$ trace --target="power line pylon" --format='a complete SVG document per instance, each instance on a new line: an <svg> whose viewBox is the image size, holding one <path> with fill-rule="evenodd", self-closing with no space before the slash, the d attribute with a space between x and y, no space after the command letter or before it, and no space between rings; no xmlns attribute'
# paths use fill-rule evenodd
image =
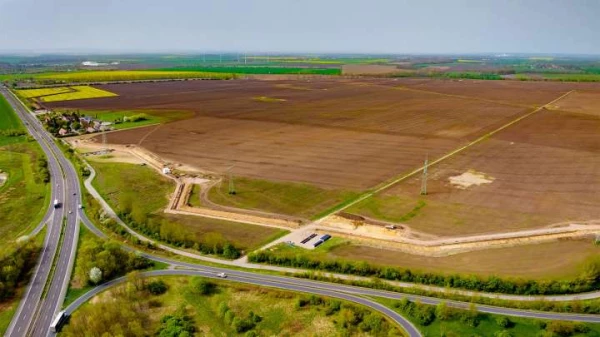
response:
<svg viewBox="0 0 600 337"><path fill-rule="evenodd" d="M427 195L427 188L428 168L428 158L427 156L424 163L423 170L422 179L421 190L420 194L423 195Z"/></svg>
<svg viewBox="0 0 600 337"><path fill-rule="evenodd" d="M228 177L228 184L229 182L228 190L228 194L233 195L237 194L236 193L234 182L233 178L232 169L235 165L232 166L227 169Z"/></svg>

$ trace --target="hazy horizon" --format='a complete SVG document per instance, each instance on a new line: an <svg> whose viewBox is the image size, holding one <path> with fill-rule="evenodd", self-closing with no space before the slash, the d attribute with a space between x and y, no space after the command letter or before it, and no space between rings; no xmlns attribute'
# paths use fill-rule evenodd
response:
<svg viewBox="0 0 600 337"><path fill-rule="evenodd" d="M469 54L531 54L600 55L600 45L595 43L600 26L595 14L600 13L600 1L531 0L506 2L462 0L452 2L435 0L425 1L378 0L367 3L362 1L285 1L251 0L242 3L231 0L217 1L174 0L167 3L132 0L95 2L82 0L0 0L0 53L41 54L95 54L237 52L263 53L344 54L424 54L428 55Z"/></svg>

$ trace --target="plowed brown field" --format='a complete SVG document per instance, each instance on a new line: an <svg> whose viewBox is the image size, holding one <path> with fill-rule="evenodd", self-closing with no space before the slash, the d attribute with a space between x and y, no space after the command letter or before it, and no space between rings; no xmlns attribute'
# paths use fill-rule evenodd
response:
<svg viewBox="0 0 600 337"><path fill-rule="evenodd" d="M579 83L501 81L446 81L425 79L329 79L273 80L201 81L106 85L101 88L117 93L118 97L55 103L51 106L91 109L123 109L186 110L194 112L193 118L152 127L109 133L108 142L124 144L136 143L168 159L220 173L235 163L234 174L276 180L304 182L329 187L360 190L373 186L389 178L419 167L426 156L437 158L551 101L572 90L576 91L550 106L431 168L428 185L429 196L419 197L420 177L415 177L353 207L349 211L377 218L406 223L421 231L443 235L469 234L537 227L562 221L600 218L600 101L597 97L600 85ZM460 175L473 169L494 179L491 183L459 189L449 183L449 177Z"/></svg>

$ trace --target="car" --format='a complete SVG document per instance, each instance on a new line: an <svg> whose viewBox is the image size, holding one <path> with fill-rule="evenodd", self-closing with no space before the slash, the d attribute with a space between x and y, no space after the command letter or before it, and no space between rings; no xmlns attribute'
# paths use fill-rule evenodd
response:
<svg viewBox="0 0 600 337"><path fill-rule="evenodd" d="M221 278L227 278L227 275L225 273L221 272L222 273L218 273L217 276Z"/></svg>
<svg viewBox="0 0 600 337"><path fill-rule="evenodd" d="M80 203L78 206L79 209L82 209L82 205Z"/></svg>
<svg viewBox="0 0 600 337"><path fill-rule="evenodd" d="M70 214L72 214L72 211L70 210L67 212Z"/></svg>
<svg viewBox="0 0 600 337"><path fill-rule="evenodd" d="M73 193L73 195L76 195L76 193Z"/></svg>

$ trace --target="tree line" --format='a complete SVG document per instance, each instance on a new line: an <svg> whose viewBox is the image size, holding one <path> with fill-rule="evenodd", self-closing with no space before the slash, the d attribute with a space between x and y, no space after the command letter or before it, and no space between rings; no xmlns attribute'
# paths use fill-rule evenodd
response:
<svg viewBox="0 0 600 337"><path fill-rule="evenodd" d="M375 277L388 280L414 283L444 287L459 288L473 291L525 295L544 295L578 293L592 291L600 288L600 258L596 258L588 262L578 277L568 280L529 280L513 278L502 278L494 276L484 277L473 275L451 274L439 274L394 267L375 266L363 261L324 260L312 259L303 255L285 255L277 254L271 251L260 251L249 254L248 258L250 262L261 263L290 267L301 268L368 277Z"/></svg>
<svg viewBox="0 0 600 337"><path fill-rule="evenodd" d="M7 249L2 257L0 257L0 302L8 299L14 296L19 285L24 281L25 281L30 272L35 265L40 252L40 246L32 240L29 240L23 243L19 243L14 249Z"/></svg>

